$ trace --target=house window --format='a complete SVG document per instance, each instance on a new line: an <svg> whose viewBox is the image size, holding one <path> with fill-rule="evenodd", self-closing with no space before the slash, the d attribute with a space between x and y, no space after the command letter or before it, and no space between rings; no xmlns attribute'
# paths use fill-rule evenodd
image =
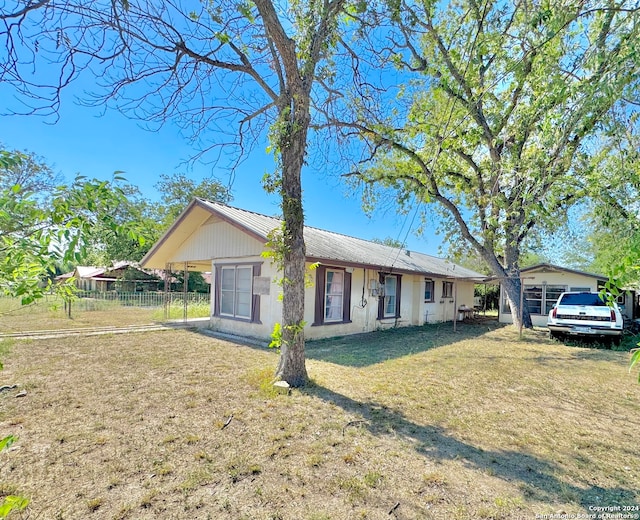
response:
<svg viewBox="0 0 640 520"><path fill-rule="evenodd" d="M331 270L327 269L326 274L325 297L325 305L324 322L330 322L343 321L344 278L345 272L340 270Z"/></svg>
<svg viewBox="0 0 640 520"><path fill-rule="evenodd" d="M396 314L397 290L397 276L386 276L384 282L384 317L394 317Z"/></svg>
<svg viewBox="0 0 640 520"><path fill-rule="evenodd" d="M453 298L453 282L443 281L442 286L442 297L445 298Z"/></svg>
<svg viewBox="0 0 640 520"><path fill-rule="evenodd" d="M252 266L230 266L221 268L220 285L220 315L247 319L251 319L252 287L252 274L253 270Z"/></svg>
<svg viewBox="0 0 640 520"><path fill-rule="evenodd" d="M524 285L524 299L527 300L529 310L530 314L542 314L541 309L542 309L543 293L543 285Z"/></svg>
<svg viewBox="0 0 640 520"><path fill-rule="evenodd" d="M549 313L555 304L562 293L566 291L566 286L562 285L547 285L545 293L545 316Z"/></svg>
<svg viewBox="0 0 640 520"><path fill-rule="evenodd" d="M344 269L319 266L316 270L316 285L314 326L342 323L350 323L350 312L351 284L352 274Z"/></svg>
<svg viewBox="0 0 640 520"><path fill-rule="evenodd" d="M523 285L523 299L527 301L530 314L535 315L547 315L557 301L561 293L567 291L567 286L563 285L555 285L533 284L533 285ZM503 313L510 313L511 311L506 298L506 291L503 291L502 309Z"/></svg>
<svg viewBox="0 0 640 520"><path fill-rule="evenodd" d="M378 311L378 319L391 318L400 318L401 286L401 275L388 275L380 274L380 283L384 288L384 295L379 298Z"/></svg>
<svg viewBox="0 0 640 520"><path fill-rule="evenodd" d="M425 284L424 301L427 302L433 302L434 300L434 281L429 279L425 279Z"/></svg>
<svg viewBox="0 0 640 520"><path fill-rule="evenodd" d="M261 271L261 263L253 264L215 265L215 279L212 288L216 289L212 295L214 302L214 310L213 315L219 317L260 323L260 294L254 294L253 282L255 277L260 277Z"/></svg>

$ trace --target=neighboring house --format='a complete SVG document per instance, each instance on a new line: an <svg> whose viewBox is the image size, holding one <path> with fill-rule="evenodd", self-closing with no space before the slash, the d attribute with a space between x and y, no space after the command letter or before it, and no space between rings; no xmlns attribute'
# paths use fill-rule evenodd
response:
<svg viewBox="0 0 640 520"><path fill-rule="evenodd" d="M523 288L523 298L527 301L534 326L546 326L548 314L562 292L569 291L599 291L604 285L608 278L603 275L595 274L544 263L521 269L521 273ZM626 317L633 319L636 314L635 296L632 292L627 291L619 297L618 304ZM499 321L503 323L513 323L512 316L505 295L503 287L501 285L500 300Z"/></svg>
<svg viewBox="0 0 640 520"><path fill-rule="evenodd" d="M104 292L117 290L124 292L149 291L157 291L159 286L159 278L139 268L138 264L131 262L119 262L108 268L90 266L77 266L73 272L61 275L56 279L63 280L74 277L76 287L81 291Z"/></svg>
<svg viewBox="0 0 640 520"><path fill-rule="evenodd" d="M370 331L382 328L448 321L458 318L457 309L461 307L473 308L474 285L485 277L481 274L432 256L387 246L311 227L305 227L306 261L311 282L305 296L305 334L307 338L329 337ZM211 310L211 328L224 332L251 337L268 338L275 324L281 320L282 308L279 296L282 288L276 283L280 275L270 261L261 255L267 250L268 234L283 224L279 219L195 198L140 263L145 268L183 270L212 271Z"/></svg>

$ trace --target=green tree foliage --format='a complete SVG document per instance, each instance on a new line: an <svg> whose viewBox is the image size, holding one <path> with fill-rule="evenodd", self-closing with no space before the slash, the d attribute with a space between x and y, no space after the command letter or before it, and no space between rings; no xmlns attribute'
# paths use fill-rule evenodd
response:
<svg viewBox="0 0 640 520"><path fill-rule="evenodd" d="M89 240L91 244L87 258L88 263L94 265L107 266L119 261L139 261L174 221L194 197L228 203L232 197L229 189L213 178L208 178L197 183L183 174L167 175L163 174L155 185L160 197L159 202L143 196L138 187L128 184L118 186L125 197L120 205L114 210L113 219L121 226L128 226L136 231L133 239L125 234L114 232L109 226L99 222L92 230Z"/></svg>
<svg viewBox="0 0 640 520"><path fill-rule="evenodd" d="M10 161L4 164L0 164L0 189L5 190L14 190L19 193L31 194L38 199L41 203L45 204L52 195L56 187L63 183L63 176L57 173L48 165L44 159L31 152L25 152L21 153L16 150L3 152L9 156L20 157L20 161ZM0 150L4 147L0 143Z"/></svg>
<svg viewBox="0 0 640 520"><path fill-rule="evenodd" d="M210 289L210 284L206 282L202 272L190 271L187 278L187 291L190 292L209 293ZM184 271L177 271L171 274L175 280L176 290L184 290Z"/></svg>
<svg viewBox="0 0 640 520"><path fill-rule="evenodd" d="M160 195L161 204L155 208L165 227L169 226L180 214L195 197L203 199L227 204L233 199L229 187L225 186L217 179L212 177L206 178L197 183L182 173L170 175L162 174L155 186Z"/></svg>
<svg viewBox="0 0 640 520"><path fill-rule="evenodd" d="M395 238L391 237L385 237L384 239L374 238L371 241L379 244L397 248L401 248L404 247L404 243L401 241Z"/></svg>
<svg viewBox="0 0 640 520"><path fill-rule="evenodd" d="M610 123L616 112L634 109L639 77L638 32L640 28L638 9L634 2L482 2L463 0L456 2L388 2L388 13L370 14L369 23L378 24L384 15L391 28L385 41L370 39L370 50L378 50L379 66L402 77L393 111L386 109L390 93L361 88L349 102L355 109L351 116L342 118L342 127L366 140L368 148L352 177L365 185L369 204L375 203L375 188L395 189L401 204L434 205L440 210L441 228L450 242L463 240L487 262L493 273L502 280L513 315L519 322L520 255L532 231L551 227L565 219L568 207L587 196L595 196L593 171L585 167L599 148L598 138L604 131L620 131ZM525 305L522 313L524 326L532 325Z"/></svg>
<svg viewBox="0 0 640 520"><path fill-rule="evenodd" d="M51 289L46 282L55 272L56 264L73 261L79 262L87 250L87 240L97 221L114 232L123 233L128 231L114 220L113 212L124 201L124 194L110 182L86 179L77 176L71 186L60 185L54 189L46 206L40 204L36 193L22 191L19 185L0 190L0 292L6 295L20 298L23 305L29 304L42 297L46 291ZM0 168L17 169L26 156L12 152L1 151L0 156ZM55 289L66 293L70 289L62 285L54 285Z"/></svg>
<svg viewBox="0 0 640 520"><path fill-rule="evenodd" d="M91 230L87 239L89 244L86 261L89 265L108 266L120 261L139 261L161 235L163 231L163 224L159 216L159 207L142 196L138 188L129 184L120 183L117 187L121 190L122 198L121 203L114 210L112 217L117 226L113 227L111 222L98 222ZM134 232L129 234L119 232L119 227L126 227Z"/></svg>
<svg viewBox="0 0 640 520"><path fill-rule="evenodd" d="M595 270L611 277L617 287L637 286L640 281L640 132L640 114L635 113L630 116L622 115L613 121L602 139L601 146L589 164L591 173L593 190L592 201L585 216L585 226L588 230L588 239L593 259L593 265Z"/></svg>

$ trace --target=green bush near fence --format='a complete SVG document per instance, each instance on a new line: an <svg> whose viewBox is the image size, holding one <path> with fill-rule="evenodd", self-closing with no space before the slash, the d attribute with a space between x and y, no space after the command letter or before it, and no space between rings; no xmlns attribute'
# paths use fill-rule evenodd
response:
<svg viewBox="0 0 640 520"><path fill-rule="evenodd" d="M205 303L189 303L187 307L187 318L205 318L210 316L210 306L209 301ZM167 319L172 320L182 319L184 316L184 306L182 301L173 301L168 307L168 314ZM162 320L165 318L164 313L164 308L161 308L154 311L152 316L154 320Z"/></svg>

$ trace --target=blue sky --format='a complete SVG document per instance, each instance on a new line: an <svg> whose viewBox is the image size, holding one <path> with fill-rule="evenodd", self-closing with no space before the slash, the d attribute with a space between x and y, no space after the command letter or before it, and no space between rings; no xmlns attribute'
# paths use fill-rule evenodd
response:
<svg viewBox="0 0 640 520"><path fill-rule="evenodd" d="M143 129L137 121L128 118L113 109L107 111L77 105L70 90L65 94L57 122L38 116L3 115L0 127L0 142L8 149L27 150L43 157L47 163L70 180L78 173L91 178L109 179L116 170L124 171L124 175L130 183L139 187L145 197L156 200L157 196L154 186L160 174L183 172L197 180L213 174L226 184L230 180L229 171L224 168L215 169L209 164L183 164L199 151L180 132L177 127L170 124L155 132ZM304 206L307 225L313 226L366 239L390 237L404 239L414 214L400 215L392 209L379 210L369 219L361 209L359 195L351 193L338 177L341 172L320 171L307 168L303 173ZM278 197L264 192L260 181L264 173L273 169L273 158L265 153L266 144L257 146L252 154L235 169L232 189L234 206L270 215L278 214ZM407 248L429 254L438 255L439 237L431 232L419 238L410 232L406 238ZM0 88L0 99L8 100L6 88ZM4 112L7 106L1 106L0 111Z"/></svg>

